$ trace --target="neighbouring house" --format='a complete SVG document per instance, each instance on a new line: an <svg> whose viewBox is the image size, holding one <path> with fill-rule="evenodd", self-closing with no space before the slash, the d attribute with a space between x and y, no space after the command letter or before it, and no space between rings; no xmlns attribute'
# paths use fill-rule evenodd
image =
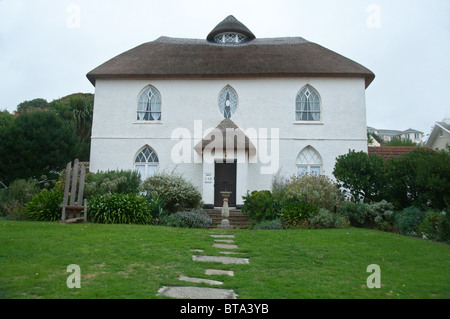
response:
<svg viewBox="0 0 450 319"><path fill-rule="evenodd" d="M426 146L434 150L444 150L448 151L450 143L450 118L446 118L441 122L436 122L434 126L426 143Z"/></svg>
<svg viewBox="0 0 450 319"><path fill-rule="evenodd" d="M374 139L370 146L379 146L385 143L392 141L393 139L408 140L418 145L423 145L423 139L424 133L414 129L409 128L409 129L402 131L387 129L379 129L368 126L366 131L370 134L376 134L381 140L380 142Z"/></svg>
<svg viewBox="0 0 450 319"><path fill-rule="evenodd" d="M95 87L95 92L90 165L92 172L119 169L136 169L146 178L157 172L179 172L201 190L205 206L222 207L221 191L232 191L229 207L240 206L247 191L270 189L273 176L280 171L287 175L307 173L332 176L336 158L353 150L367 152L367 134L365 92L375 76L369 69L335 52L300 37L258 38L232 15L221 22L203 39L161 37L151 42L142 44L111 59L88 73L87 77Z"/></svg>
<svg viewBox="0 0 450 319"><path fill-rule="evenodd" d="M380 156L384 158L385 160L393 158L402 156L418 148L417 146L383 146L377 147L373 146L369 146L368 149L368 154L375 154ZM432 150L431 149L427 147L421 146L420 148L428 150Z"/></svg>

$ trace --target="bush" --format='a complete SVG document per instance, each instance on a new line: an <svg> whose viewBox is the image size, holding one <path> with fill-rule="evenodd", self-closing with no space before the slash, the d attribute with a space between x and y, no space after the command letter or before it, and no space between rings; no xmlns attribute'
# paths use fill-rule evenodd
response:
<svg viewBox="0 0 450 319"><path fill-rule="evenodd" d="M258 223L253 226L254 231L255 230L260 230L258 229L265 230L277 230L282 229L284 228L283 221L282 223L281 219L275 219L273 220L266 220Z"/></svg>
<svg viewBox="0 0 450 319"><path fill-rule="evenodd" d="M210 217L201 209L197 209L197 210L178 212L169 215L164 213L160 218L160 225L163 225L171 227L194 228L207 228L211 225L212 221Z"/></svg>
<svg viewBox="0 0 450 319"><path fill-rule="evenodd" d="M360 227L377 228L386 231L391 230L393 222L393 212L394 206L390 203L384 200L380 202L372 203L371 204L347 202L342 203L339 208L339 214L348 218L351 225L355 227Z"/></svg>
<svg viewBox="0 0 450 319"><path fill-rule="evenodd" d="M165 202L163 198L157 195L154 196L148 195L146 197L148 205L148 210L149 212L153 218L158 220L160 216L164 213Z"/></svg>
<svg viewBox="0 0 450 319"><path fill-rule="evenodd" d="M26 205L28 215L31 220L46 221L56 221L60 220L61 216L61 206L63 199L63 192L58 189L54 189L48 190L45 189L33 196L31 200Z"/></svg>
<svg viewBox="0 0 450 319"><path fill-rule="evenodd" d="M348 228L350 225L346 217L336 214L334 214L329 211L325 209L320 209L317 215L309 219L309 227L316 229L331 229L335 228L337 229L344 228Z"/></svg>
<svg viewBox="0 0 450 319"><path fill-rule="evenodd" d="M98 223L113 224L148 224L152 222L152 217L148 209L148 203L146 198L137 194L123 194L101 195L92 197L89 203L88 214L90 221Z"/></svg>
<svg viewBox="0 0 450 319"><path fill-rule="evenodd" d="M282 190L278 189L277 192L276 201L282 203L285 199L287 200L296 199L314 206L331 210L335 205L338 202L342 199L338 186L329 178L325 176L319 176L321 177L305 175L301 177L291 177L285 184Z"/></svg>
<svg viewBox="0 0 450 319"><path fill-rule="evenodd" d="M412 206L407 208L406 208L401 211L396 213L394 217L395 225L399 232L404 235L416 235L417 233L418 227L421 223L425 216L424 212L418 208Z"/></svg>
<svg viewBox="0 0 450 319"><path fill-rule="evenodd" d="M445 211L440 212L434 211L427 211L421 223L418 227L418 234L424 238L432 240L446 242L450 241L450 227L449 219Z"/></svg>
<svg viewBox="0 0 450 319"><path fill-rule="evenodd" d="M280 214L280 216L283 221L286 228L301 228L308 224L304 222L308 219L316 215L320 211L317 207L301 201L295 198L289 200L284 202Z"/></svg>
<svg viewBox="0 0 450 319"><path fill-rule="evenodd" d="M143 189L149 196L158 196L165 201L165 209L170 213L174 213L178 211L183 211L186 209L199 208L201 203L202 195L193 184L182 177L181 175L164 173L159 173L145 180L143 184Z"/></svg>
<svg viewBox="0 0 450 319"><path fill-rule="evenodd" d="M32 196L39 192L40 190L39 186L36 180L32 179L27 180L19 179L14 181L10 184L9 188L0 189L0 215L12 219L23 220L27 217L25 205L31 200Z"/></svg>
<svg viewBox="0 0 450 319"><path fill-rule="evenodd" d="M261 191L254 191L250 194L247 192L246 196L243 196L244 204L242 209L242 213L248 216L252 222L257 223L262 221L271 220L275 218L274 204L271 193L272 192L265 190Z"/></svg>
<svg viewBox="0 0 450 319"><path fill-rule="evenodd" d="M87 173L84 191L85 198L89 198L94 196L118 193L125 194L138 193L141 181L139 172L130 170L111 171L109 170L105 172ZM62 177L64 185L65 172ZM65 187L62 184L62 190Z"/></svg>

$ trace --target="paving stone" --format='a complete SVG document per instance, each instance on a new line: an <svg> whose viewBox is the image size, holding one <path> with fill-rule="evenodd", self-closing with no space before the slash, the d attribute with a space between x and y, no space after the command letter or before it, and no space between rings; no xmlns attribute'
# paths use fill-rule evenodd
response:
<svg viewBox="0 0 450 319"><path fill-rule="evenodd" d="M211 237L216 238L235 238L235 235L211 235Z"/></svg>
<svg viewBox="0 0 450 319"><path fill-rule="evenodd" d="M232 277L234 276L234 272L232 271L223 270L213 269L206 269L205 271L205 275L227 275Z"/></svg>
<svg viewBox="0 0 450 319"><path fill-rule="evenodd" d="M202 252L205 250L199 249L191 249L191 251L196 252Z"/></svg>
<svg viewBox="0 0 450 319"><path fill-rule="evenodd" d="M234 255L241 254L243 253L233 252L218 252L221 254L230 255Z"/></svg>
<svg viewBox="0 0 450 319"><path fill-rule="evenodd" d="M216 239L215 238L215 242L230 243L234 243L234 241L232 240Z"/></svg>
<svg viewBox="0 0 450 319"><path fill-rule="evenodd" d="M159 290L157 295L180 299L237 299L237 294L233 290L221 289L217 288L197 287L163 287Z"/></svg>
<svg viewBox="0 0 450 319"><path fill-rule="evenodd" d="M179 276L178 280L185 281L195 283L204 283L212 285L223 285L223 282L213 280L198 278L182 276Z"/></svg>
<svg viewBox="0 0 450 319"><path fill-rule="evenodd" d="M237 245L223 244L214 243L213 246L213 247L217 248L226 249L238 249L238 246Z"/></svg>
<svg viewBox="0 0 450 319"><path fill-rule="evenodd" d="M195 261L208 262L219 262L225 264L249 264L249 259L245 258L230 257L220 256L205 256L193 255L193 260Z"/></svg>

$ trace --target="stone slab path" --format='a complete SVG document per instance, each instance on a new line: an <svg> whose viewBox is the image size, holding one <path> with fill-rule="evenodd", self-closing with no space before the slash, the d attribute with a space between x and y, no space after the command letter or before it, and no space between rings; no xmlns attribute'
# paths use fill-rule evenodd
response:
<svg viewBox="0 0 450 319"><path fill-rule="evenodd" d="M237 296L233 290L221 289L216 288L194 287L162 287L158 292L158 296L164 296L179 299L237 299Z"/></svg>
<svg viewBox="0 0 450 319"><path fill-rule="evenodd" d="M157 295L180 299L237 299L238 295L232 290L204 287L184 286L168 287L164 286L158 291ZM198 255L199 254L191 256L194 262L212 262L224 264L249 264L249 258L243 258L224 256L212 256ZM235 235L210 235L215 241L212 246L215 248L228 249L238 249L238 247L234 242ZM223 282L209 279L180 276L177 278L181 281L195 283L202 283L212 285L223 285ZM205 275L210 276L219 275L234 276L234 271L217 269L205 269ZM240 254L237 252L219 252L219 253L228 255L233 254ZM201 253L203 249L191 249L192 252Z"/></svg>

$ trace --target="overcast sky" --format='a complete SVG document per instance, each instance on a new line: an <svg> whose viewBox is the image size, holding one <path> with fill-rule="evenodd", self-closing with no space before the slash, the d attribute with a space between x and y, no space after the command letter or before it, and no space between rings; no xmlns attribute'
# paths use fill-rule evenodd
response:
<svg viewBox="0 0 450 319"><path fill-rule="evenodd" d="M85 76L89 71L113 57L134 47L162 36L205 39L207 35L218 23L231 14L243 23L258 37L299 36L328 48L361 64L373 71L377 77L366 92L367 124L376 128L403 130L413 128L429 134L434 123L450 116L450 0L255 0L119 0L39 0L0 0L0 110L6 109L11 112L23 101L42 97L49 101L77 92L94 93L94 88Z"/></svg>

